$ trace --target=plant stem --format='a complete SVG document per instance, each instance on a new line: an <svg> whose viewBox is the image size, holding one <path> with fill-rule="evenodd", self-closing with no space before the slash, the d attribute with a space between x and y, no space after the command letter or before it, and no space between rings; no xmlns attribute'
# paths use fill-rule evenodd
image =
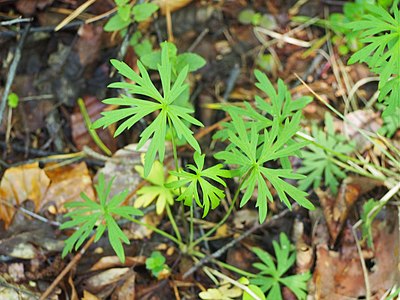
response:
<svg viewBox="0 0 400 300"><path fill-rule="evenodd" d="M92 123L91 121L84 102L82 98L78 98L78 104L83 118L87 129L89 133L93 140L96 144L106 155L111 156L112 152L107 147L100 138L95 130L91 128Z"/></svg>
<svg viewBox="0 0 400 300"><path fill-rule="evenodd" d="M225 215L218 224L211 229L207 232L201 237L189 245L189 248L192 249L197 245L203 241L213 233L221 226L225 223L228 218L233 210L236 202L240 193L241 187L244 181L247 176L247 174L242 177L242 178L233 198L232 202L226 214Z"/></svg>
<svg viewBox="0 0 400 300"><path fill-rule="evenodd" d="M176 138L175 129L173 129L172 122L170 118L167 118L169 127L172 133L172 148L175 166L175 171L179 173L179 164L177 152ZM184 216L184 207L182 203L181 204L181 216L185 233L185 236L188 237L188 225L186 220ZM178 240L182 241L179 231L178 230L179 237L177 234ZM170 216L171 224L175 223L175 225L176 225L175 221L172 221L171 217ZM179 188L179 192L181 195L181 188ZM179 180L179 176L177 179Z"/></svg>
<svg viewBox="0 0 400 300"><path fill-rule="evenodd" d="M310 142L319 148L323 149L324 151L328 152L337 157L343 161L351 161L359 165L365 166L369 166L376 169L381 171L389 175L397 177L399 176L398 174L386 168L373 164L366 162L339 152L337 152L329 148L328 148L321 144L315 141L315 139L308 135L302 132L297 132L296 135L301 138L305 140Z"/></svg>
<svg viewBox="0 0 400 300"><path fill-rule="evenodd" d="M190 224L189 222L190 228L189 240L189 244L190 246L193 242L194 236L194 222L193 224L194 218L194 210L193 206L196 204L192 203L192 205L190 207Z"/></svg>
<svg viewBox="0 0 400 300"><path fill-rule="evenodd" d="M213 262L224 268L234 272L238 274L246 277L249 278L255 277L256 275L250 272L245 271L238 268L227 263L225 263L214 258L214 259L210 260ZM192 252L193 255L199 258L204 258L206 255L204 253L197 251Z"/></svg>
<svg viewBox="0 0 400 300"><path fill-rule="evenodd" d="M138 220L131 218L129 218L129 220L139 225L146 227L146 228L155 232L177 244L180 247L184 246L183 245L183 243L173 236L166 232L153 226Z"/></svg>
<svg viewBox="0 0 400 300"><path fill-rule="evenodd" d="M166 205L166 209L168 217L170 221L176 236L180 243L182 244L182 239L181 235L179 231L179 229L171 212L170 206L168 205Z"/></svg>

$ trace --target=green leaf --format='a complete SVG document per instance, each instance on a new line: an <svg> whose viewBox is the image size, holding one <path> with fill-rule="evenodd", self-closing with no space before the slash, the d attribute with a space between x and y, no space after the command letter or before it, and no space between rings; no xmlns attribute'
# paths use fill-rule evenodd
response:
<svg viewBox="0 0 400 300"><path fill-rule="evenodd" d="M119 227L115 220L113 215L117 215L129 219L133 216L140 216L144 214L141 211L132 207L120 206L127 196L127 191L122 192L113 196L111 200L107 201L109 196L113 179L107 184L102 173L98 178L98 183L95 187L100 204L91 199L85 194L80 194L84 202L70 202L65 205L66 207L76 209L64 215L71 218L71 220L64 222L59 229L73 228L78 227L76 231L65 241L65 245L61 256L64 257L74 249L77 250L92 233L97 230L94 241L97 242L107 229L110 243L120 260L124 262L125 256L121 241L129 243L128 239Z"/></svg>
<svg viewBox="0 0 400 300"><path fill-rule="evenodd" d="M13 109L18 107L19 102L19 98L17 94L13 93L10 93L8 96L7 101L9 102L7 102L9 107Z"/></svg>
<svg viewBox="0 0 400 300"><path fill-rule="evenodd" d="M398 83L393 84L398 87L394 89L386 87L390 82L394 83L392 78L398 78L400 74L400 13L397 5L393 5L392 9L394 13L390 14L388 10L378 5L364 5L369 12L362 16L362 19L348 24L348 28L356 32L360 32L361 41L367 45L352 55L347 64L352 64L356 62L365 62L370 67L372 71L380 75L379 89L381 90L380 101L384 100L386 95L390 95L386 99L386 103L389 114L394 113L400 108L399 93L400 89Z"/></svg>
<svg viewBox="0 0 400 300"><path fill-rule="evenodd" d="M346 173L339 168L332 160L333 157L331 153L322 149L314 144L309 144L306 150L302 151L303 164L301 168L298 169L298 172L308 176L299 181L299 188L305 190L311 186L314 188L320 187L323 179L326 186L328 186L334 195L338 192L339 180L346 177ZM337 153L348 154L354 150L354 144L345 142L346 138L334 132L332 118L330 114L326 112L325 117L325 124L327 128L327 132L320 130L314 125L313 128L313 136L318 144Z"/></svg>
<svg viewBox="0 0 400 300"><path fill-rule="evenodd" d="M229 140L232 144L224 151L215 154L215 158L224 160L226 164L236 166L236 172L241 179L242 183L240 188L245 191L240 204L241 207L247 204L256 188L258 192L256 206L259 210L259 221L262 222L266 219L267 213L267 200L273 202L273 196L267 185L267 179L275 189L280 199L290 208L291 206L287 196L289 196L301 205L309 209L314 209L310 201L306 199L307 194L288 183L284 179L300 179L304 177L293 173L291 169L274 169L265 167L266 163L277 160L287 159L289 155L293 155L306 144L304 143L296 143L291 140L299 128L300 116L300 111L295 115L292 120L287 119L283 125L279 123L279 118L274 118L270 131L264 130L263 134L259 134L256 122L244 122L242 118L235 112L231 111L231 126L228 131ZM246 127L251 126L249 135Z"/></svg>
<svg viewBox="0 0 400 300"><path fill-rule="evenodd" d="M117 12L120 18L125 22L130 20L130 17L131 7L128 3L128 5L124 5L118 6L118 8Z"/></svg>
<svg viewBox="0 0 400 300"><path fill-rule="evenodd" d="M258 248L253 248L252 250L258 257L262 263L257 263L253 264L254 267L260 270L260 271L255 278L250 279L251 283L259 287L263 292L267 293L267 299L282 299L281 289L280 285L284 285L292 291L296 295L298 299L306 299L307 293L307 281L311 278L311 274L309 272L300 274L285 276L285 275L295 262L296 257L295 248L284 233L280 233L280 242L273 241L273 245L276 258L276 263L270 254Z"/></svg>
<svg viewBox="0 0 400 300"><path fill-rule="evenodd" d="M187 64L188 66L188 70L189 72L193 72L203 67L206 63L205 59L200 56L200 55L193 53L184 53L177 56L176 67L177 72L180 72Z"/></svg>
<svg viewBox="0 0 400 300"><path fill-rule="evenodd" d="M150 257L147 258L145 263L146 265L146 269L150 270L151 271L153 276L158 278L158 274L163 270L167 268L167 266L165 264L166 260L164 256L158 251L153 251L150 256Z"/></svg>
<svg viewBox="0 0 400 300"><path fill-rule="evenodd" d="M140 3L142 4L138 4L133 7L132 12L134 19L137 22L145 21L147 19L155 12L160 8L155 4L153 3Z"/></svg>
<svg viewBox="0 0 400 300"><path fill-rule="evenodd" d="M146 207L155 201L156 203L156 213L160 215L164 212L166 205L172 205L174 202L174 198L177 192L167 187L166 188L166 183L171 182L178 179L174 176L169 176L165 179L163 165L158 161L156 160L153 165L151 171L147 177L144 176L144 170L142 166L136 166L135 168L139 175L147 181L153 185L140 188L137 192L138 197L135 201L134 206L138 208L142 207Z"/></svg>
<svg viewBox="0 0 400 300"><path fill-rule="evenodd" d="M204 169L204 165L205 155L201 155L199 152L195 152L194 157L195 165L188 165L186 168L193 172L189 172L182 170L178 172L171 171L170 173L180 179L167 184L167 187L177 189L183 187L187 187L178 198L178 201L184 200L185 205L191 206L194 198L198 205L204 209L203 218L207 215L210 209L214 209L220 204L220 200L225 197L225 192L209 182L216 182L225 187L226 185L222 178L227 178L231 177L230 171L222 169L222 165L220 164ZM202 199L200 201L200 195L202 195Z"/></svg>
<svg viewBox="0 0 400 300"><path fill-rule="evenodd" d="M159 72L163 91L163 95L160 94L152 82L148 73L143 65L139 60L137 64L140 71L140 75L134 72L128 65L123 62L115 60L110 61L120 73L137 84L121 83L113 83L108 87L117 88L126 88L133 94L145 96L151 98L146 100L137 98L126 97L105 99L104 103L113 105L128 106L128 107L103 112L102 117L93 123L93 128L106 127L117 122L123 121L118 127L114 135L116 136L120 134L125 130L130 128L143 118L157 112L157 116L151 124L141 133L137 148L140 149L147 142L151 140L144 162L144 176L148 175L155 160L158 153L160 162L163 162L165 153L165 142L168 125L171 124L178 138L182 139L199 152L200 147L188 125L203 126L201 122L192 117L193 110L173 104L187 87L185 80L187 76L188 68L186 67L179 73L174 83L171 82L171 76L172 68L168 52L172 48L166 43L161 44L161 63L157 67Z"/></svg>
<svg viewBox="0 0 400 300"><path fill-rule="evenodd" d="M104 27L104 31L109 32L111 32L121 30L127 27L128 27L131 22L131 19L123 20L119 14L116 14L108 20Z"/></svg>

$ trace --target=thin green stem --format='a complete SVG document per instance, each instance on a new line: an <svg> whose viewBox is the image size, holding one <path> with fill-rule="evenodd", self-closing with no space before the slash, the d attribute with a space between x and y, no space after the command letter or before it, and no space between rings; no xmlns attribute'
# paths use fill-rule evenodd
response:
<svg viewBox="0 0 400 300"><path fill-rule="evenodd" d="M129 220L139 225L146 227L146 228L155 232L166 238L170 239L171 241L175 243L180 247L184 246L183 245L183 243L173 236L166 232L156 227L140 221L136 219L130 218L129 219Z"/></svg>
<svg viewBox="0 0 400 300"><path fill-rule="evenodd" d="M386 177L376 176L362 169L360 170L342 162L342 161L336 159L332 157L328 157L328 160L332 161L334 163L342 168L354 173L377 180L384 181L386 180Z"/></svg>
<svg viewBox="0 0 400 300"><path fill-rule="evenodd" d="M92 130L92 123L91 121L84 102L82 98L79 98L77 102L79 107L86 126L89 133L93 140L96 144L106 155L110 156L113 154L112 153L103 142L100 138L97 133L93 128Z"/></svg>
<svg viewBox="0 0 400 300"><path fill-rule="evenodd" d="M189 224L190 226L189 231L190 229L189 240L189 244L190 246L193 242L194 236L194 207L193 209L194 204L192 202L192 205L190 207L190 220Z"/></svg>
<svg viewBox="0 0 400 300"><path fill-rule="evenodd" d="M250 278L257 276L254 274L240 269L227 263L222 262L217 259L212 259L211 261L224 268L234 272L245 277ZM192 254L197 257L202 258L204 258L206 255L204 253L197 251L193 251Z"/></svg>
<svg viewBox="0 0 400 300"><path fill-rule="evenodd" d="M179 229L171 212L169 205L166 205L166 209L168 217L170 221L176 236L178 240L182 243L182 239L181 235L179 231Z"/></svg>
<svg viewBox="0 0 400 300"><path fill-rule="evenodd" d="M207 232L201 237L189 245L189 248L192 249L197 245L203 241L212 234L226 222L233 210L240 193L241 187L244 181L247 176L247 175L243 176L237 189L231 204L227 212L224 217L220 220L220 222Z"/></svg>
<svg viewBox="0 0 400 300"><path fill-rule="evenodd" d="M387 174L388 175L392 176L397 177L400 175L388 169L380 166L363 161L358 159L339 152L338 152L326 147L323 145L317 142L310 136L302 132L297 132L296 135L301 138L312 143L312 144L337 157L343 161L351 161L359 165L372 167Z"/></svg>
<svg viewBox="0 0 400 300"><path fill-rule="evenodd" d="M170 118L167 118L169 127L172 133L172 140L171 138L172 143L172 147L173 155L175 166L175 171L179 173L179 162L177 152L176 137L175 130L172 125L172 122ZM188 238L188 225L184 215L184 207L182 203L181 204L181 216L185 233L186 238ZM176 223L171 213L171 216L169 216L171 223L176 225ZM178 235L177 236L180 241L182 241L181 235L180 235L179 231L177 231ZM179 188L179 194L181 194L181 188ZM177 179L179 180L179 176Z"/></svg>

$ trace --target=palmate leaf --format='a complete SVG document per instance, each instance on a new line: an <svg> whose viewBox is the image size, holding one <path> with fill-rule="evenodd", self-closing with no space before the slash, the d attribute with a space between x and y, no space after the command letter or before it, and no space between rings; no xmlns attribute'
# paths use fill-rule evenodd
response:
<svg viewBox="0 0 400 300"><path fill-rule="evenodd" d="M320 186L323 179L325 185L329 187L332 193L336 194L338 189L339 179L345 178L346 173L339 168L332 160L332 154L310 143L307 150L302 151L303 165L297 172L308 176L299 181L299 188L305 190L312 185L314 189ZM327 130L327 132L320 130L314 124L313 129L313 136L318 144L323 145L326 149L330 149L337 153L347 154L354 150L354 144L345 142L346 138L334 133L333 120L330 114L326 112L325 117L325 123Z"/></svg>
<svg viewBox="0 0 400 300"><path fill-rule="evenodd" d="M135 201L134 206L138 208L143 207L149 206L152 202L156 202L156 211L159 215L163 213L165 209L166 205L172 205L174 202L174 198L176 195L176 191L167 187L166 184L173 181L177 181L176 177L171 175L165 178L164 173L164 168L162 164L157 160L153 164L151 171L147 177L144 176L144 170L142 166L136 166L135 168L139 175L147 181L153 185L149 186L145 186L141 188L136 192L139 197Z"/></svg>
<svg viewBox="0 0 400 300"><path fill-rule="evenodd" d="M273 240L273 245L276 258L276 264L271 255L267 252L258 248L253 248L252 250L262 262L255 263L252 265L260 271L255 278L250 279L250 282L260 287L263 292L268 292L267 299L273 299L282 300L281 285L285 285L295 294L298 299L305 299L307 294L307 281L311 278L311 274L309 272L300 274L285 276L285 275L295 262L296 258L295 248L284 233L280 233L280 244Z"/></svg>
<svg viewBox="0 0 400 300"><path fill-rule="evenodd" d="M265 166L266 163L280 159L287 159L289 155L294 155L296 151L306 145L306 143L288 143L293 137L299 128L301 113L296 113L290 121L288 118L282 126L279 119L274 119L270 131L264 130L263 134L259 134L255 124L251 123L250 135L244 121L240 116L232 111L232 127L228 132L229 140L231 144L226 150L218 153L214 156L218 159L224 160L226 164L236 166L234 173L242 179L241 190L245 191L240 204L241 207L247 203L256 189L258 190L256 206L259 210L259 219L261 223L266 219L267 213L267 200L273 201L273 196L267 185L266 181L269 181L276 191L281 201L283 201L287 207L291 207L288 196L295 200L298 204L309 209L315 208L310 201L306 199L307 193L286 182L285 179L303 179L302 175L293 173L291 169L272 169ZM262 140L260 145L258 140Z"/></svg>
<svg viewBox="0 0 400 300"><path fill-rule="evenodd" d="M185 186L185 189L178 198L178 201L184 200L184 205L192 205L193 198L198 205L204 209L203 216L204 217L208 214L209 210L215 208L219 205L220 201L225 195L224 191L211 184L209 181L213 181L219 183L226 188L226 184L222 178L227 178L231 177L231 173L227 170L222 169L222 165L218 164L204 170L204 164L205 156L195 151L194 156L195 165L188 165L187 168L193 172L189 172L182 170L178 172L172 171L170 173L180 179L165 185L170 188L177 189ZM202 200L199 199L202 194Z"/></svg>
<svg viewBox="0 0 400 300"><path fill-rule="evenodd" d="M128 190L115 195L107 202L109 196L113 179L107 185L103 174L100 174L98 183L95 187L100 203L90 199L85 193L81 194L84 202L70 202L65 205L70 208L76 208L65 215L72 219L60 225L60 229L72 228L79 227L65 242L65 245L61 256L64 257L74 249L77 250L90 235L96 229L95 242L99 240L106 230L108 231L108 237L112 247L121 261L124 262L125 258L122 242L129 244L129 240L122 231L114 218L115 215L130 219L134 216L141 216L144 214L136 208L125 206L119 206L127 198Z"/></svg>
<svg viewBox="0 0 400 300"><path fill-rule="evenodd" d="M201 122L192 117L193 110L173 104L174 102L188 86L185 82L189 67L185 67L178 75L173 85L171 82L171 63L168 57L168 50L166 44L161 44L161 63L158 67L163 91L162 96L152 82L146 69L140 61L137 62L140 74L135 73L130 67L123 62L115 60L110 61L120 74L136 83L134 84L123 82L110 83L109 87L127 89L132 95L139 95L150 98L151 100L127 97L105 99L103 102L106 104L122 106L129 106L109 111L102 112L102 117L92 124L94 128L105 127L118 122L123 121L118 127L114 135L116 136L120 134L125 130L130 128L143 118L157 112L157 116L153 121L141 134L138 144L138 149L144 146L147 141L151 139L148 152L145 157L144 168L144 176L148 175L155 160L158 153L159 161L163 162L165 154L165 142L168 125L171 125L176 134L179 139L183 139L197 151L200 152L199 144L193 136L193 133L184 122L198 126L203 126Z"/></svg>
<svg viewBox="0 0 400 300"><path fill-rule="evenodd" d="M393 13L392 15L385 9L377 5L366 5L369 13L364 15L361 21L352 22L347 26L353 30L361 32L361 41L367 45L352 55L348 63L351 64L357 62L366 62L372 71L380 75L380 79L379 86L381 93L379 97L379 101L384 101L387 106L385 113L391 115L395 114L400 107L399 87L398 80L400 73L400 15L398 7L394 2L392 7Z"/></svg>
<svg viewBox="0 0 400 300"><path fill-rule="evenodd" d="M304 96L292 101L291 94L287 87L281 79L278 80L278 87L277 92L266 75L259 70L255 70L254 74L257 80L256 87L265 93L270 98L268 103L264 99L257 95L255 97L255 108L247 102L244 102L244 107L236 106L228 106L224 109L229 113L234 113L243 117L251 122L246 122L246 128L250 130L250 126L255 126L258 132L271 127L273 119L277 119L282 125L286 119L292 117L297 112L302 110L306 105L312 101L312 97ZM228 130L233 130L233 125L229 123L224 123L224 129L218 131L214 136L215 140L219 138L223 140L228 139Z"/></svg>

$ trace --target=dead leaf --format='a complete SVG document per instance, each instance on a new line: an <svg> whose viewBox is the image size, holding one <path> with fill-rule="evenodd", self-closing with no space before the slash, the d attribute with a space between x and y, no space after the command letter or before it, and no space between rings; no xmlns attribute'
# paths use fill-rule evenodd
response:
<svg viewBox="0 0 400 300"><path fill-rule="evenodd" d="M316 246L316 265L311 286L309 290L309 295L321 300L336 299L355 299L365 297L365 290L364 275L361 267L360 260L355 244L354 238L351 232L351 224L344 229L345 242L337 251L329 250L328 245L323 243ZM373 223L373 236L375 252L372 258L370 251L362 251L368 255L362 259L368 259L368 273L371 290L374 299L380 299L384 291L392 287L395 283L399 282L400 274L398 267L400 262L398 245L399 241L399 237L397 212L393 211L387 210L384 220L375 220Z"/></svg>
<svg viewBox="0 0 400 300"><path fill-rule="evenodd" d="M356 148L359 152L363 152L372 146L372 143L363 136L357 129L368 131L374 133L380 129L382 125L382 121L378 113L371 110L358 110L345 115L346 120L349 124L345 122L343 124L343 131L346 136L352 141L356 142Z"/></svg>
<svg viewBox="0 0 400 300"><path fill-rule="evenodd" d="M173 12L182 8L186 6L192 2L192 0L156 0L155 3L156 4L160 7L162 14L165 15L167 11L167 9L171 12Z"/></svg>
<svg viewBox="0 0 400 300"><path fill-rule="evenodd" d="M92 180L85 162L81 162L81 163L51 168L55 164L47 164L45 167L46 175L50 178L51 182L50 186L41 204L41 207L48 203L54 204L60 212L64 211L63 207L64 203L71 201L78 201L81 199L80 195L83 191L89 198L94 199L95 197L92 185Z"/></svg>
<svg viewBox="0 0 400 300"><path fill-rule="evenodd" d="M350 211L360 194L360 189L357 185L353 184L348 184L345 179L341 185L337 196L334 200L329 192L324 192L319 189L315 191L320 200L322 208L324 213L327 226L330 234L331 240L331 245L334 246Z"/></svg>
<svg viewBox="0 0 400 300"><path fill-rule="evenodd" d="M94 293L97 293L101 291L106 288L106 286L116 283L128 272L130 271L130 268L112 268L94 275L90 278L86 279L84 283L87 290Z"/></svg>
<svg viewBox="0 0 400 300"><path fill-rule="evenodd" d="M101 299L87 291L88 290L84 290L83 296L81 300L101 300Z"/></svg>
<svg viewBox="0 0 400 300"><path fill-rule="evenodd" d="M243 229L244 227L248 227L253 225L254 223L258 221L258 215L257 211L248 209L242 209L237 212L236 213L233 221L235 228L239 229Z"/></svg>
<svg viewBox="0 0 400 300"><path fill-rule="evenodd" d="M128 257L127 256L124 264L122 264L117 256L107 256L103 257L90 268L90 271L95 271L112 268L115 267L126 266L131 267L139 265L144 265L145 263L146 257L144 256Z"/></svg>
<svg viewBox="0 0 400 300"><path fill-rule="evenodd" d="M112 300L113 299L120 300L130 299L131 300L135 300L135 289L136 273L132 271L132 275L129 276L122 285L117 288L118 289L114 292ZM114 298L115 295L116 298Z"/></svg>
<svg viewBox="0 0 400 300"><path fill-rule="evenodd" d="M36 212L42 204L42 200L50 184L50 180L44 170L40 169L38 163L33 163L10 168L5 171L0 183L0 219L5 222L6 228L9 225L15 212L14 205L19 205L24 201L29 199L34 202Z"/></svg>

